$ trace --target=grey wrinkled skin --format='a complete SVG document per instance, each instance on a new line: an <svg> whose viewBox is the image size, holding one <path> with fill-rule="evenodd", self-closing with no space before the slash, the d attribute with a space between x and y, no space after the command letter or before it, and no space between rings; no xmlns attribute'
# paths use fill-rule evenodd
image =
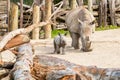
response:
<svg viewBox="0 0 120 80"><path fill-rule="evenodd" d="M76 48L74 49L79 49L79 38L81 38L82 47L81 49L85 52L92 51L91 46L91 39L90 41L92 33L95 31L95 19L93 15L88 10L83 7L79 7L77 8L72 10L66 14L66 24L68 29L70 33L70 35L72 39L72 45L71 43L72 47Z"/></svg>
<svg viewBox="0 0 120 80"><path fill-rule="evenodd" d="M66 34L63 35L59 33L54 39L53 44L54 42L54 53L61 54L59 53L65 54L65 49L66 43L65 36ZM62 48L62 52L61 50Z"/></svg>

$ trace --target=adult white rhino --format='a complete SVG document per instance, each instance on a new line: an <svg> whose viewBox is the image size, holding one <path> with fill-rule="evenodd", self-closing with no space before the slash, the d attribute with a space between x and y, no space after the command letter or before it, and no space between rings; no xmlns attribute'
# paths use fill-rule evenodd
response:
<svg viewBox="0 0 120 80"><path fill-rule="evenodd" d="M79 7L77 8L73 10L72 10L66 14L66 24L68 29L70 33L70 35L72 39L72 45L75 49L79 49L79 37L80 39L81 37L82 47L81 49L86 52L91 51L92 51L91 45L91 41L90 39L91 35L94 31L95 25L95 19L91 12L90 12L85 8L83 7Z"/></svg>

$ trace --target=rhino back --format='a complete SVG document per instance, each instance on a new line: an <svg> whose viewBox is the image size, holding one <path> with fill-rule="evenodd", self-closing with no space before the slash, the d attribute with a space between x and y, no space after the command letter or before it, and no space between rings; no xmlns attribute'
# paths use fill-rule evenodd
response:
<svg viewBox="0 0 120 80"><path fill-rule="evenodd" d="M86 9L83 7L79 7L75 9L70 11L70 12L67 13L66 18L66 24L68 28L69 31L72 32L79 33L80 29L79 27L80 25L78 21L79 18L81 21L87 21L88 23L94 21L95 19L92 14L93 13L91 13Z"/></svg>

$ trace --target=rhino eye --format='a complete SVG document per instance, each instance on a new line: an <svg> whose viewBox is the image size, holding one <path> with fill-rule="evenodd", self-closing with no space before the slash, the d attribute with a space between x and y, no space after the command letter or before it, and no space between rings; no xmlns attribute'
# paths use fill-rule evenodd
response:
<svg viewBox="0 0 120 80"><path fill-rule="evenodd" d="M95 20L91 22L88 24L91 25L95 24Z"/></svg>

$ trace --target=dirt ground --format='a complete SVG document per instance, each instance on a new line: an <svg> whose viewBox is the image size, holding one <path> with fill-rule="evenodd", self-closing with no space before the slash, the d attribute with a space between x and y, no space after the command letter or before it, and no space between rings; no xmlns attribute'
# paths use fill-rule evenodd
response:
<svg viewBox="0 0 120 80"><path fill-rule="evenodd" d="M92 37L92 41L93 51L91 52L82 52L79 48L78 50L74 50L71 46L71 39L72 38L68 37L67 38L66 54L65 55L57 54L52 54L54 50L53 45L53 39L37 40L32 40L31 42L33 45L34 50L35 54L43 55L52 56L59 58L64 59L73 63L80 64L78 65L92 66L96 66L102 68L120 68L120 29L114 29L114 30L98 31L95 32Z"/></svg>

